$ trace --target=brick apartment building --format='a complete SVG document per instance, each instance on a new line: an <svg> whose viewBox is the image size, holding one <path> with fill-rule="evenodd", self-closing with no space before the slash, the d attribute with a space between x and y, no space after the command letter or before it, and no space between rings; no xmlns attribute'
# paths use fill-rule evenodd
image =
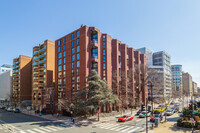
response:
<svg viewBox="0 0 200 133"><path fill-rule="evenodd" d="M39 44L39 46L35 46L33 49L32 74L33 74L32 79L33 83L32 81L32 106L34 110L41 110L42 108L46 108L47 110L51 110L52 108L50 102L50 93L51 95L49 88L50 89L54 86L55 78L55 41L45 40L43 44Z"/></svg>
<svg viewBox="0 0 200 133"><path fill-rule="evenodd" d="M32 88L31 84L32 80L32 57L24 56L25 55L20 55L20 56L14 59L13 60L13 69L12 92L12 100L15 105L16 105L25 100L31 100L31 92Z"/></svg>
<svg viewBox="0 0 200 133"><path fill-rule="evenodd" d="M120 84L122 83L121 79L125 79L123 85L125 90L126 100L128 100L129 93L128 88L132 88L131 98L132 96L132 102L135 102L137 100L135 87L140 88L138 89L144 88L143 92L140 95L139 102L145 102L145 100L148 96L148 92L147 85L143 86L141 85L143 81L142 75L146 75L144 69L147 63L147 59L145 55L139 52L118 40L112 38L110 35L99 32L101 31L95 27L81 26L82 27L74 31L67 35L60 38L55 41L55 65L55 86L56 98L58 103L64 99L66 99L69 103L73 102L75 98L73 95L74 92L82 91L82 88L86 87L86 76L88 76L92 69L96 70L102 79L106 79L108 84L110 88L112 88L114 93L120 97ZM62 107L58 104L57 110L61 112ZM102 107L101 111L105 111L107 109ZM115 79L116 82L117 80L117 84L111 82ZM134 72L138 68L137 74ZM124 73L124 78L122 78L122 73ZM132 76L129 77L130 73L132 73ZM137 78L133 75L136 75L138 74ZM112 76L116 74L118 76ZM114 106L112 109L116 109ZM129 78L129 82L127 81ZM137 66L137 68L134 67Z"/></svg>

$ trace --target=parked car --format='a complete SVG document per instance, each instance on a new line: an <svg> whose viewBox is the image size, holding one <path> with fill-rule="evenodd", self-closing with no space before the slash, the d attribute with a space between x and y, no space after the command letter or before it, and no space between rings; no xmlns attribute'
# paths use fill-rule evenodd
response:
<svg viewBox="0 0 200 133"><path fill-rule="evenodd" d="M136 114L137 115L138 115L143 111L139 110L138 110Z"/></svg>
<svg viewBox="0 0 200 133"><path fill-rule="evenodd" d="M14 112L16 113L20 113L20 109L16 108Z"/></svg>
<svg viewBox="0 0 200 133"><path fill-rule="evenodd" d="M131 115L125 115L121 117L118 119L118 122L123 122L132 120L134 117Z"/></svg>
<svg viewBox="0 0 200 133"><path fill-rule="evenodd" d="M167 116L169 116L173 115L173 111L170 109L169 108L166 112Z"/></svg>
<svg viewBox="0 0 200 133"><path fill-rule="evenodd" d="M147 116L148 117L150 117L151 112L142 111L139 115L139 118L143 118Z"/></svg>
<svg viewBox="0 0 200 133"><path fill-rule="evenodd" d="M173 111L171 112L176 113L177 111L178 110L174 107L170 109Z"/></svg>
<svg viewBox="0 0 200 133"><path fill-rule="evenodd" d="M8 107L7 110L8 112L12 112L13 108L12 107Z"/></svg>
<svg viewBox="0 0 200 133"><path fill-rule="evenodd" d="M163 112L165 109L166 108L158 107L153 110L156 111Z"/></svg>

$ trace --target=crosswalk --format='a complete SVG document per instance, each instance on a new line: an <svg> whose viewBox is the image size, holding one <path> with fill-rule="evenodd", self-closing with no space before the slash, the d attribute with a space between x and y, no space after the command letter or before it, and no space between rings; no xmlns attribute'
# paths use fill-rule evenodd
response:
<svg viewBox="0 0 200 133"><path fill-rule="evenodd" d="M137 133L142 131L145 129L143 127L133 126L128 125L126 126L127 125L118 124L104 123L100 123L95 125L97 126L97 127L110 130L122 133Z"/></svg>
<svg viewBox="0 0 200 133"><path fill-rule="evenodd" d="M59 131L67 129L71 128L70 127L66 128L64 127L50 126L42 126L44 127L39 127L31 129L23 130L21 130L14 133L50 133Z"/></svg>
<svg viewBox="0 0 200 133"><path fill-rule="evenodd" d="M101 123L95 124L96 127L109 130L114 131L121 133L137 133L145 130L146 126L146 123L144 123L144 119L136 119L135 121L136 123L140 123L141 124L134 125L118 123ZM152 123L150 122L148 122L148 127L149 129L152 125Z"/></svg>

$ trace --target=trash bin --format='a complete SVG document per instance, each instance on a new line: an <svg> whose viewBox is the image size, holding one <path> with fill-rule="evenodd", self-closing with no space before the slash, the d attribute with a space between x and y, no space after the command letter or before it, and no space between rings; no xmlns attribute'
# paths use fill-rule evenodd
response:
<svg viewBox="0 0 200 133"><path fill-rule="evenodd" d="M160 119L156 118L155 121L155 127L159 127L158 126L160 122Z"/></svg>

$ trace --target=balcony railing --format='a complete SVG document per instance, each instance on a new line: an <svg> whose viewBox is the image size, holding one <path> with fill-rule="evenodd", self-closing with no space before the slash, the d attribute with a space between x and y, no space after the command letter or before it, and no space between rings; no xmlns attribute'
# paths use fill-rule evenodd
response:
<svg viewBox="0 0 200 133"><path fill-rule="evenodd" d="M40 59L38 57L34 57L33 60L34 61Z"/></svg>
<svg viewBox="0 0 200 133"><path fill-rule="evenodd" d="M13 70L14 70L20 67L19 66L19 65L15 66L14 65Z"/></svg>
<svg viewBox="0 0 200 133"><path fill-rule="evenodd" d="M34 66L38 65L38 62L34 62L33 65Z"/></svg>
<svg viewBox="0 0 200 133"><path fill-rule="evenodd" d="M43 49L39 50L39 53L47 51L46 50L46 45Z"/></svg>
<svg viewBox="0 0 200 133"><path fill-rule="evenodd" d="M16 61L18 62L14 62L13 65L16 65L20 63L20 61Z"/></svg>
<svg viewBox="0 0 200 133"><path fill-rule="evenodd" d="M39 58L47 57L46 56L46 51L45 53L39 56Z"/></svg>
<svg viewBox="0 0 200 133"><path fill-rule="evenodd" d="M33 56L38 55L40 53L37 51L36 50L33 54Z"/></svg>
<svg viewBox="0 0 200 133"><path fill-rule="evenodd" d="M46 63L46 59L39 61L39 64Z"/></svg>
<svg viewBox="0 0 200 133"><path fill-rule="evenodd" d="M17 69L19 70L14 70L13 73L17 73L21 70Z"/></svg>

